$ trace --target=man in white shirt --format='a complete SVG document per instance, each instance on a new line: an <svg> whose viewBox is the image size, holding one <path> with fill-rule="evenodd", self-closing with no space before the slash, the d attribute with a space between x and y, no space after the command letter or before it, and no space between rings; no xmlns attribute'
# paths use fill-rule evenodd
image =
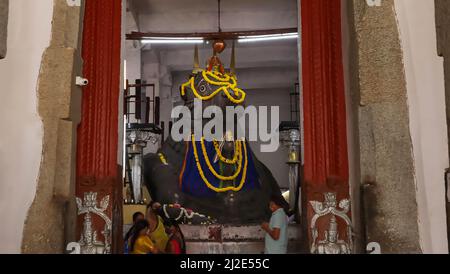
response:
<svg viewBox="0 0 450 274"><path fill-rule="evenodd" d="M269 204L270 210L273 212L269 223L264 222L261 226L266 233L265 238L265 254L286 254L287 252L288 237L287 236L288 222L288 218L283 207L286 202L281 200L277 197L272 197Z"/></svg>

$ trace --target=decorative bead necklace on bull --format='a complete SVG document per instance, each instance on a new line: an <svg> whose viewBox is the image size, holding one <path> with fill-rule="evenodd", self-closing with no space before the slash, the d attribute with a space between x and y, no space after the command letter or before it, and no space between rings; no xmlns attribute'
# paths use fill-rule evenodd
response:
<svg viewBox="0 0 450 274"><path fill-rule="evenodd" d="M276 195L283 197L277 183L268 168L256 158L246 140L236 140L231 132L227 132L222 140L206 141L204 137L192 136L189 142L175 142L170 136L158 153L146 155L144 161L144 176L147 187L153 199L163 204L178 204L211 217L221 223L237 223L242 224L257 223L267 220L271 213L268 207L270 197ZM207 68L202 70L199 65L198 48L195 49L194 70L188 81L181 86L180 91L186 106L192 110L194 99L201 99L204 106L217 106L223 109L227 106L234 106L243 104L247 94L238 87L235 69L235 49L233 43L232 58L229 72L226 72L218 55L223 52L226 46L224 40L218 40L213 43L214 54L209 60ZM203 224L205 220L191 221L194 224ZM165 161L160 161L162 155ZM180 216L174 213L174 218Z"/></svg>

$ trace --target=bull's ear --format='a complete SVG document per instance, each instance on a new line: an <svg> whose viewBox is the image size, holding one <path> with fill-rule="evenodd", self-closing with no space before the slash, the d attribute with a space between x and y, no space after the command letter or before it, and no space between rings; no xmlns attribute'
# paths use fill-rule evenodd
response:
<svg viewBox="0 0 450 274"><path fill-rule="evenodd" d="M185 92L184 96L182 93L182 88L180 85L179 90L179 92L182 100L186 102L188 98L187 96L187 92Z"/></svg>

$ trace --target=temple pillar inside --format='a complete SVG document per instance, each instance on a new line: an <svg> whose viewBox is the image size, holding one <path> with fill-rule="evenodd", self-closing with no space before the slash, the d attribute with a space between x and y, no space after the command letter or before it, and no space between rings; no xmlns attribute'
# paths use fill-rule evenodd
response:
<svg viewBox="0 0 450 274"><path fill-rule="evenodd" d="M350 206L347 123L342 44L341 13L341 1L303 0L301 4L301 15L302 83L304 138L304 170L302 190L303 194L303 205L306 211L304 218L310 252L315 253L322 253L326 245L341 249L334 251L342 253L352 252L353 246L352 226ZM336 239L327 236L338 232L338 241L342 241L340 245L336 244Z"/></svg>
<svg viewBox="0 0 450 274"><path fill-rule="evenodd" d="M363 229L360 235L367 243L376 242L380 244L383 253L397 253L446 252L448 246L442 244L446 237L441 227L445 227L445 194L443 178L444 171L448 164L448 156L442 151L447 151L448 138L442 138L442 132L446 132L444 109L444 99L442 61L437 57L434 29L433 1L382 1L381 5L369 5L364 1L348 1L348 8L350 37L349 54L350 90L352 101L352 110L358 119L352 130L359 141L358 153L361 188L361 225ZM354 191L358 192L358 187L354 187Z"/></svg>
<svg viewBox="0 0 450 274"><path fill-rule="evenodd" d="M122 33L122 16L124 7L122 0L89 0L85 2L85 7L82 43L83 75L90 82L83 89L81 120L77 130L77 144L76 195L78 212L77 233L81 238L85 248L100 248L95 240L103 243L100 251L96 249L95 253L119 253L123 250L122 233L122 173L118 163L118 150L122 148L118 141L119 132L119 99L122 89L121 83ZM82 254L88 251L82 250Z"/></svg>

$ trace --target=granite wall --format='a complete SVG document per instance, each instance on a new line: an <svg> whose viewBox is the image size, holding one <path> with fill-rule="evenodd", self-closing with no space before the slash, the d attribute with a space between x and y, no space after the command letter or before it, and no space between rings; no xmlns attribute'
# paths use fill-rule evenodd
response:
<svg viewBox="0 0 450 274"><path fill-rule="evenodd" d="M355 102L352 109L357 118L357 124L353 129L359 140L359 154L362 197L362 215L359 221L363 223L364 230L361 236L366 242L380 242L383 253L421 253L418 223L418 209L416 199L415 172L410 129L405 75L402 50L394 7L394 0L383 0L381 6L369 6L366 1L352 0L348 2L351 43L350 59L351 83L351 96Z"/></svg>

